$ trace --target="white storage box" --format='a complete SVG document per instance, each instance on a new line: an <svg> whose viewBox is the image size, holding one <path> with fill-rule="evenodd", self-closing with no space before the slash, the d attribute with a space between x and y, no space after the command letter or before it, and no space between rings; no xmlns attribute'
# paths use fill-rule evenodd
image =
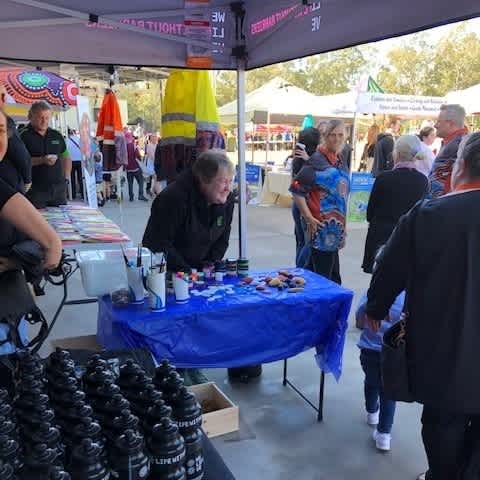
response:
<svg viewBox="0 0 480 480"><path fill-rule="evenodd" d="M128 286L125 262L123 257L122 250L119 248L115 250L86 250L77 252L76 256L78 264L80 268L83 287L87 295L93 297L97 297L109 294L116 289ZM146 267L150 267L151 255L149 249L143 248L142 253L142 264ZM125 251L129 260L136 261L137 248L127 248Z"/></svg>

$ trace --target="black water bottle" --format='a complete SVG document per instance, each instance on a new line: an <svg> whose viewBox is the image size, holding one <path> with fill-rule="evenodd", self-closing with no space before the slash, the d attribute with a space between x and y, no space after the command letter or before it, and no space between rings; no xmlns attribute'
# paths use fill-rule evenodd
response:
<svg viewBox="0 0 480 480"><path fill-rule="evenodd" d="M57 457L57 451L48 448L46 444L38 444L28 451L25 457L21 476L22 480L50 480L50 475Z"/></svg>
<svg viewBox="0 0 480 480"><path fill-rule="evenodd" d="M86 394L82 390L76 389L78 390L68 390L61 392L50 393L50 397L51 401L54 405L54 407L60 411L64 408L67 408L76 405L81 405L81 403L79 402L86 403Z"/></svg>
<svg viewBox="0 0 480 480"><path fill-rule="evenodd" d="M53 410L44 405L40 405L27 409L17 408L16 412L20 424L24 425L26 424L34 426L37 426L43 422L47 422L52 424L56 424L56 420L55 415Z"/></svg>
<svg viewBox="0 0 480 480"><path fill-rule="evenodd" d="M16 480L14 469L11 465L0 460L0 479L3 480Z"/></svg>
<svg viewBox="0 0 480 480"><path fill-rule="evenodd" d="M179 430L185 441L186 451L186 460L185 465L187 476L187 480L199 480L203 478L204 474L204 461L202 441L203 434L201 429L202 421L202 412L201 407L193 393L188 391L186 387L181 387L175 399L173 410L173 418L177 423Z"/></svg>
<svg viewBox="0 0 480 480"><path fill-rule="evenodd" d="M155 371L155 375L153 379L153 383L160 391L162 387L162 382L167 379L172 372L176 372L176 368L167 361L169 360L163 359L160 364Z"/></svg>
<svg viewBox="0 0 480 480"><path fill-rule="evenodd" d="M75 425L79 423L82 418L93 417L94 413L92 407L81 400L74 402L70 405L65 405L57 406L57 423L62 427L63 431L68 432L72 432Z"/></svg>
<svg viewBox="0 0 480 480"><path fill-rule="evenodd" d="M13 439L18 441L19 439L19 434L17 424L13 421L9 419L6 417L0 416L0 436L6 436Z"/></svg>
<svg viewBox="0 0 480 480"><path fill-rule="evenodd" d="M37 389L30 392L23 392L15 399L14 404L18 417L20 417L25 414L27 415L37 410L46 410L50 409L50 401L48 395L39 392L41 391Z"/></svg>
<svg viewBox="0 0 480 480"><path fill-rule="evenodd" d="M16 423L16 416L15 411L13 407L10 403L4 402L1 401L1 398L0 400L0 416L6 417L7 418Z"/></svg>
<svg viewBox="0 0 480 480"><path fill-rule="evenodd" d="M148 445L151 456L151 469L150 480L186 480L185 461L186 450L184 441L178 430L177 425L168 418L163 418L161 423L156 425L153 429L152 436L148 441Z"/></svg>
<svg viewBox="0 0 480 480"><path fill-rule="evenodd" d="M82 418L79 423L73 428L72 438L78 445L83 439L88 438L94 442L103 445L104 443L104 439L101 427L94 419L90 417Z"/></svg>
<svg viewBox="0 0 480 480"><path fill-rule="evenodd" d="M150 461L145 452L145 445L143 437L141 434L132 430L126 430L124 434L118 437L110 451L110 464L112 472L112 478L120 480L142 480L146 479L150 471Z"/></svg>
<svg viewBox="0 0 480 480"><path fill-rule="evenodd" d="M180 388L184 386L184 381L182 377L175 371L170 373L168 377L163 380L161 387L161 389L165 403L171 407L175 403L175 399L179 392Z"/></svg>
<svg viewBox="0 0 480 480"><path fill-rule="evenodd" d="M147 413L149 408L158 400L162 400L163 396L161 392L157 390L153 383L149 383L151 384L146 385L144 389L135 393L130 400L134 413L143 421Z"/></svg>
<svg viewBox="0 0 480 480"><path fill-rule="evenodd" d="M100 354L93 354L89 359L86 365L85 374L87 375L94 372L97 367L101 367L104 370L109 368L108 363L107 361L102 358Z"/></svg>
<svg viewBox="0 0 480 480"><path fill-rule="evenodd" d="M72 480L109 480L110 476L110 471L104 458L102 446L95 443L90 439L87 438L82 440L82 442L74 448L69 468L70 475Z"/></svg>
<svg viewBox="0 0 480 480"><path fill-rule="evenodd" d="M46 422L44 422L34 428L28 427L23 429L23 433L26 447L29 452L35 445L44 444L50 449L55 451L57 455L55 462L56 465L63 465L65 461L65 447L63 443L59 429Z"/></svg>
<svg viewBox="0 0 480 480"><path fill-rule="evenodd" d="M0 436L0 460L11 465L16 472L20 471L23 466L23 462L20 448L19 443L15 440L5 436Z"/></svg>
<svg viewBox="0 0 480 480"><path fill-rule="evenodd" d="M89 393L89 401L96 414L101 418L108 416L107 405L117 395L121 395L121 391L119 387L115 384L111 378L106 378L103 384L97 387L95 390L91 389Z"/></svg>
<svg viewBox="0 0 480 480"><path fill-rule="evenodd" d="M133 391L135 387L137 380L138 375L143 371L141 367L132 360L130 359L120 366L120 371L119 376L116 381L117 385L121 388L121 390L124 395L128 395L128 392Z"/></svg>
<svg viewBox="0 0 480 480"><path fill-rule="evenodd" d="M127 409L130 410L130 402L121 394L116 394L101 407L97 403L97 408L101 413L103 417L104 422L108 423L114 420L118 416L120 415L122 411Z"/></svg>
<svg viewBox="0 0 480 480"><path fill-rule="evenodd" d="M44 367L37 357L32 354L27 350L16 353L17 361L14 375L17 380L21 380L24 375L30 375L36 379L42 382L44 381L45 373Z"/></svg>
<svg viewBox="0 0 480 480"><path fill-rule="evenodd" d="M155 425L160 423L163 418L171 418L172 412L172 408L166 405L163 400L157 400L148 410L143 422L143 430L146 438L150 438L152 434L153 428Z"/></svg>
<svg viewBox="0 0 480 480"><path fill-rule="evenodd" d="M152 385L152 380L141 368L135 379L130 379L131 381L129 388L122 388L122 392L126 398L130 401L134 401L142 391L146 389L148 385Z"/></svg>
<svg viewBox="0 0 480 480"><path fill-rule="evenodd" d="M68 354L64 357L60 357L56 360L52 361L51 357L50 357L46 367L46 377L49 382L54 381L57 377L66 376L70 376L78 378L78 374L75 363L70 357L69 353L65 352Z"/></svg>
<svg viewBox="0 0 480 480"><path fill-rule="evenodd" d="M102 386L104 382L108 379L115 380L112 372L98 365L93 372L83 377L84 386L84 390L87 396L95 396L96 391L98 387Z"/></svg>
<svg viewBox="0 0 480 480"><path fill-rule="evenodd" d="M138 417L132 414L129 409L125 409L110 422L102 426L109 445L113 445L116 439L121 435L127 430L131 430L135 432L140 432L139 425L140 425Z"/></svg>
<svg viewBox="0 0 480 480"><path fill-rule="evenodd" d="M62 467L53 467L51 472L50 475L50 479L48 480L71 480L71 477L69 473L61 468Z"/></svg>
<svg viewBox="0 0 480 480"><path fill-rule="evenodd" d="M11 398L9 392L5 389L1 389L0 387L0 403L10 403L12 399Z"/></svg>

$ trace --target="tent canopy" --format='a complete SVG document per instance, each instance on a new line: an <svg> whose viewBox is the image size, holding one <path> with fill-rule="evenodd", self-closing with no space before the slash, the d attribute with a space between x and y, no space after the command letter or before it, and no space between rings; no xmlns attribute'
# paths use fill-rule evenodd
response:
<svg viewBox="0 0 480 480"><path fill-rule="evenodd" d="M302 117L312 112L312 105L316 100L316 96L300 88L293 85L278 77L276 77L255 90L247 94L245 98L246 106L245 111L246 117L246 121L256 123L289 123L284 120L278 121L278 116L289 117ZM237 120L237 101L235 100L219 108L219 114L223 123L228 124L234 124Z"/></svg>
<svg viewBox="0 0 480 480"><path fill-rule="evenodd" d="M462 105L466 109L466 113L470 115L473 114L480 114L480 84L478 84L463 90L452 91L447 94L447 99L449 103L456 103Z"/></svg>
<svg viewBox="0 0 480 480"><path fill-rule="evenodd" d="M247 69L404 34L455 21L480 16L480 3L470 0L439 0L433 9L431 2L426 0L406 0L402 3L391 0L342 0L314 2L305 0L247 0L236 2L225 0L137 0L133 2L121 2L113 0L3 0L0 15L0 40L3 58L13 60L137 66L170 66L175 67L196 66L204 68L236 69L235 55L246 55Z"/></svg>

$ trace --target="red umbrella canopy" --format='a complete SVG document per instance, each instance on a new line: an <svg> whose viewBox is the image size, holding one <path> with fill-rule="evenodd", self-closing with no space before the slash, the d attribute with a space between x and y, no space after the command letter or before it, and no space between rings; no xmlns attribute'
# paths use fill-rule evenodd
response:
<svg viewBox="0 0 480 480"><path fill-rule="evenodd" d="M73 82L57 75L51 72L43 71L34 71L10 70L0 70L0 82L4 84L8 94L16 103L23 104L30 104L42 100L53 106L64 108L77 105L76 97L79 93L77 85Z"/></svg>

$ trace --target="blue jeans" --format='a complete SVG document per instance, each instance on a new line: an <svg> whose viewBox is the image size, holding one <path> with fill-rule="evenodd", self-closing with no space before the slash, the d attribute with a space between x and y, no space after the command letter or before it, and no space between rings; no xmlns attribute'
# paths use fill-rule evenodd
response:
<svg viewBox="0 0 480 480"><path fill-rule="evenodd" d="M362 368L365 374L364 390L365 398L365 406L368 413L374 413L380 409L379 414L379 423L377 427L378 432L389 434L393 425L396 402L385 397L382 386L381 375L381 353L376 351L367 349L361 349L360 360Z"/></svg>
<svg viewBox="0 0 480 480"><path fill-rule="evenodd" d="M292 214L294 221L295 228L294 228L296 243L296 267L303 267L303 265L299 265L299 257L301 252L305 245L305 235L301 218L301 214L299 209L294 202L292 208Z"/></svg>

